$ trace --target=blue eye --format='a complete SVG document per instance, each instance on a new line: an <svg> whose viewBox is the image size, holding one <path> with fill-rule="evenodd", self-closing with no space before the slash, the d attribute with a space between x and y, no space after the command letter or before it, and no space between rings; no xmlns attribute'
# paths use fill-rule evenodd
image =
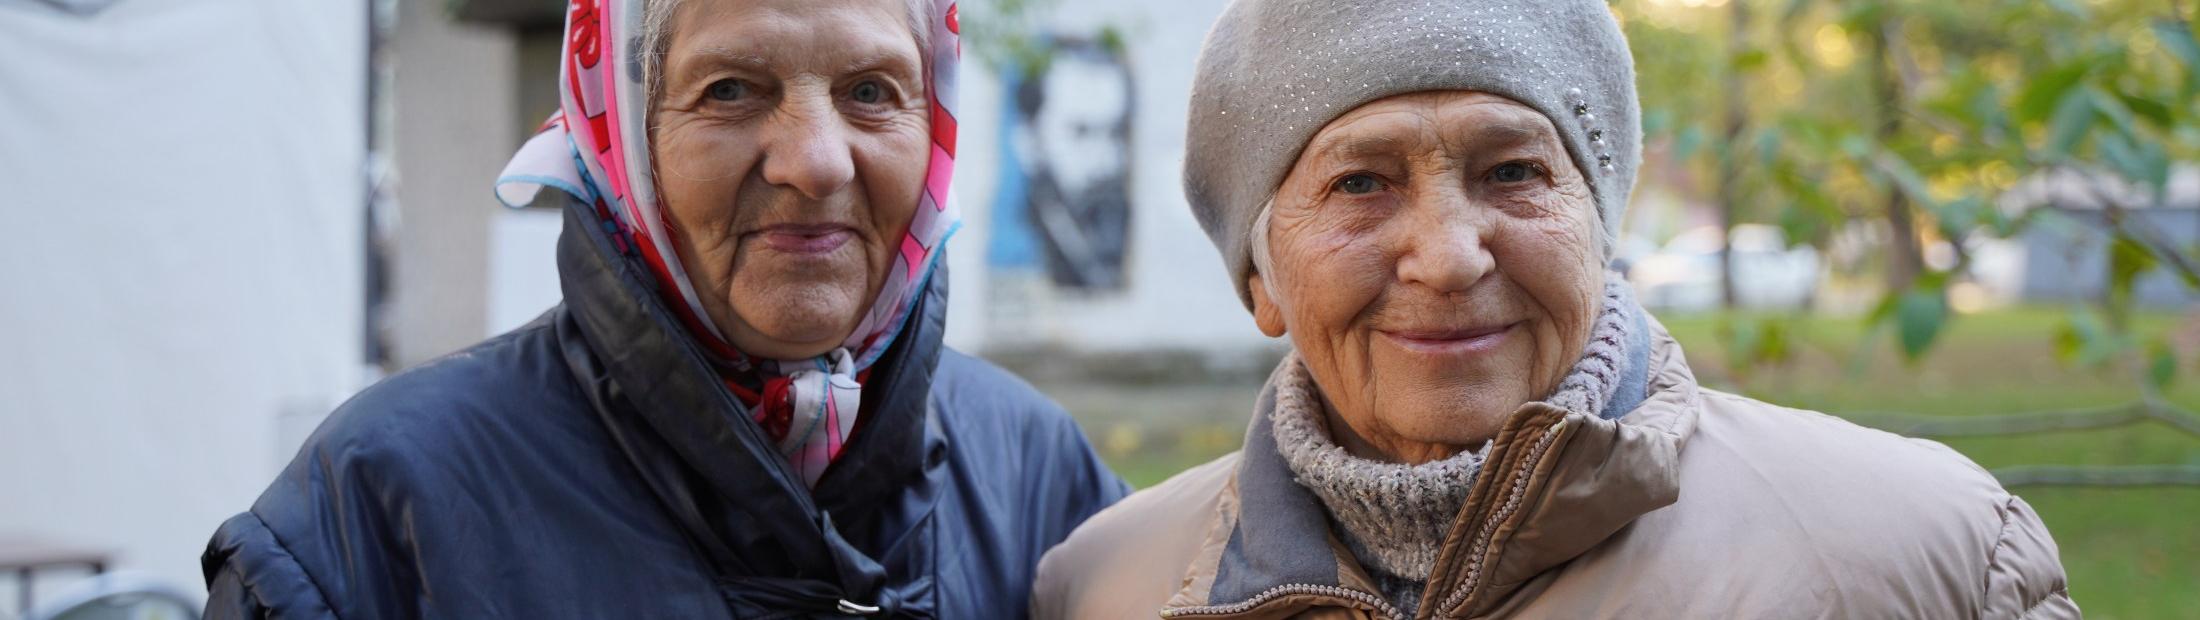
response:
<svg viewBox="0 0 2200 620"><path fill-rule="evenodd" d="M850 94L851 98L860 103L869 104L876 104L883 103L887 97L886 89L876 81L865 81L856 85Z"/></svg>
<svg viewBox="0 0 2200 620"><path fill-rule="evenodd" d="M707 88L706 93L710 98L721 101L734 101L746 95L746 86L738 80L730 79L723 79L712 83Z"/></svg>
<svg viewBox="0 0 2200 620"><path fill-rule="evenodd" d="M1381 189L1382 184L1377 178L1370 174L1364 173L1355 173L1340 179L1333 186L1334 190L1349 194L1364 194L1373 192Z"/></svg>
<svg viewBox="0 0 2200 620"><path fill-rule="evenodd" d="M1529 180L1537 176L1538 172L1533 166L1525 162L1514 161L1502 164L1490 171L1489 176L1491 180L1501 183L1515 183Z"/></svg>

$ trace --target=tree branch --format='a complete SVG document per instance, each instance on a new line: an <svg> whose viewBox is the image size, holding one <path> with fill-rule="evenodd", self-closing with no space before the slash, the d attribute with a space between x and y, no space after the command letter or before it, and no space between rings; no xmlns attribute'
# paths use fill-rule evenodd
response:
<svg viewBox="0 0 2200 620"><path fill-rule="evenodd" d="M2130 209L2119 197L2109 195L2095 180L2095 176L2080 168L2064 165L2057 165L2051 170L2071 173L2082 180L2077 184L2100 203L2107 226L2112 234L2120 235L2146 247L2165 260L2166 264L2187 280L2200 280L2200 268L2171 242L2162 239L2157 231L2150 229L2133 229L2125 223L2124 212Z"/></svg>
<svg viewBox="0 0 2200 620"><path fill-rule="evenodd" d="M2200 486L2200 467L2172 465L2136 465L2132 466L2021 466L1995 469L1990 472L2006 487L2035 486L2095 486L2118 487Z"/></svg>
<svg viewBox="0 0 2200 620"><path fill-rule="evenodd" d="M1925 416L1889 413L1850 413L1843 417L1864 425L1900 434L1936 438L2016 435L2114 428L2151 420L2200 438L2200 415L2160 400L2149 399L2141 402L2106 407L1978 416Z"/></svg>

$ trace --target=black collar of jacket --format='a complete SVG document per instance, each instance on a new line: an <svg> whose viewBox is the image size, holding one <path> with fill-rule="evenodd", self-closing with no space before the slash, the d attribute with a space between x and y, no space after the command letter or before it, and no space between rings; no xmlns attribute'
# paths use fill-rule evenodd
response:
<svg viewBox="0 0 2200 620"><path fill-rule="evenodd" d="M670 313L637 259L621 253L591 205L557 192L542 192L566 211L557 253L565 306L560 328L568 363L619 445L701 553L727 580L727 597L737 608L798 606L830 613L841 599L907 614L929 606L930 575L890 573L875 556L906 570L929 562L930 512L944 460L945 439L928 427L930 387L940 354L946 291L944 274L930 279L901 336L874 368L864 390L860 428L814 490L806 488L711 368L700 347Z"/></svg>

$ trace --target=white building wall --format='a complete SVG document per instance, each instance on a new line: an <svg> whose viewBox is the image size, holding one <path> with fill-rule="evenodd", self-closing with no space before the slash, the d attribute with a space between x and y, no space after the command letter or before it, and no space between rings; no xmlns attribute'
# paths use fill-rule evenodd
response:
<svg viewBox="0 0 2200 620"><path fill-rule="evenodd" d="M493 333L488 326L492 221L502 207L493 199L492 182L520 142L518 114L515 36L504 27L454 22L443 0L399 0L397 24L389 46L394 55L394 159L399 220L392 253L391 312L388 323L396 365L407 368L468 346Z"/></svg>
<svg viewBox="0 0 2200 620"><path fill-rule="evenodd" d="M149 570L188 589L201 586L197 557L219 523L250 505L324 411L359 386L361 375L364 5L276 0L124 0L90 16L71 15L32 0L0 1L0 222L8 232L0 246L0 532L44 535L112 549L122 568Z"/></svg>

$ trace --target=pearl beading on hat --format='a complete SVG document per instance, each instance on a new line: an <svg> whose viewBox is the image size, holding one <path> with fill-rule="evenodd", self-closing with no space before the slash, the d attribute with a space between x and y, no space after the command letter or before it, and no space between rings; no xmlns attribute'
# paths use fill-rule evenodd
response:
<svg viewBox="0 0 2200 620"><path fill-rule="evenodd" d="M1603 129L1597 125L1597 120L1581 88L1569 88L1566 94L1568 103L1578 123L1588 137L1600 171L1604 173L1614 172L1613 157L1607 150L1608 146L1603 139Z"/></svg>

